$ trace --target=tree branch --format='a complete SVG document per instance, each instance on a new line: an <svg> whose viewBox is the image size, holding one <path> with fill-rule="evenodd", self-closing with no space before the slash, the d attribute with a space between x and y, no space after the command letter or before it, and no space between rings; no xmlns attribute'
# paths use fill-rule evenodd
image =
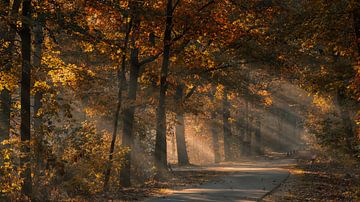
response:
<svg viewBox="0 0 360 202"><path fill-rule="evenodd" d="M199 85L194 85L196 86L193 86L189 92L188 92L184 98L184 101L188 99L189 97L193 95L196 90L196 89L198 86Z"/></svg>
<svg viewBox="0 0 360 202"><path fill-rule="evenodd" d="M171 13L173 13L181 0L177 0L174 5L172 9Z"/></svg>
<svg viewBox="0 0 360 202"><path fill-rule="evenodd" d="M151 56L148 57L139 62L139 66L141 66L154 61L155 60L164 52L162 51L161 51L155 55Z"/></svg>

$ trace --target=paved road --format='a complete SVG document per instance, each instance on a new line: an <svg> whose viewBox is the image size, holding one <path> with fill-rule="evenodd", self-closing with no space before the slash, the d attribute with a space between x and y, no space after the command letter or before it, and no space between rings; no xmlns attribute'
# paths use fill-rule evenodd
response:
<svg viewBox="0 0 360 202"><path fill-rule="evenodd" d="M225 163L217 166L213 166L197 168L181 168L181 170L204 170L225 172L229 172L229 174L220 178L219 181L197 186L174 191L171 195L150 199L146 202L157 202L180 201L205 201L209 202L216 201L228 201L226 202L235 201L257 201L267 194L269 192L275 188L288 177L289 173L283 166L286 165L293 164L294 160L275 160L269 161L264 160L255 162L250 161L239 163Z"/></svg>

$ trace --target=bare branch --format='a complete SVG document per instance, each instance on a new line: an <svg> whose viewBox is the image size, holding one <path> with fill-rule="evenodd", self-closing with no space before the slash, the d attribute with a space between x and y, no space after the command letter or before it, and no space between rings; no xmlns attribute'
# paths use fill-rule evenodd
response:
<svg viewBox="0 0 360 202"><path fill-rule="evenodd" d="M151 56L148 57L139 62L139 66L141 66L154 61L155 60L164 52L162 51L161 51L155 55Z"/></svg>

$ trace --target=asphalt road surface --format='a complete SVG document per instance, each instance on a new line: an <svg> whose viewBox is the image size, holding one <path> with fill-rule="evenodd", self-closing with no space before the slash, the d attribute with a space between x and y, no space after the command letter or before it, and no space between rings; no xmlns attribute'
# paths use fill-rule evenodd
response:
<svg viewBox="0 0 360 202"><path fill-rule="evenodd" d="M204 170L224 172L230 172L226 175L225 175L214 182L193 187L188 187L181 189L174 190L171 195L148 199L147 202L192 201L203 201L205 202L224 201L228 202L233 201L239 201L243 202L248 201L258 201L270 192L276 188L289 176L289 172L283 167L294 163L294 160L288 159L283 159L281 160L270 160L248 161L237 163L225 163L215 166L178 168L178 170L191 170L196 172L196 170Z"/></svg>

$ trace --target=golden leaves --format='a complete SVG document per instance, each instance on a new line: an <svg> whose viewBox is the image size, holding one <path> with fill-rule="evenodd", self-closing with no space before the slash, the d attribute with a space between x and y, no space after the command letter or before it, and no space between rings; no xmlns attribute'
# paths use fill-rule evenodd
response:
<svg viewBox="0 0 360 202"><path fill-rule="evenodd" d="M329 97L327 98L318 94L315 94L313 97L313 104L317 107L323 112L327 112L331 110L332 104Z"/></svg>
<svg viewBox="0 0 360 202"><path fill-rule="evenodd" d="M2 91L4 89L11 90L15 89L18 85L18 80L15 74L1 71L0 74L0 91Z"/></svg>

